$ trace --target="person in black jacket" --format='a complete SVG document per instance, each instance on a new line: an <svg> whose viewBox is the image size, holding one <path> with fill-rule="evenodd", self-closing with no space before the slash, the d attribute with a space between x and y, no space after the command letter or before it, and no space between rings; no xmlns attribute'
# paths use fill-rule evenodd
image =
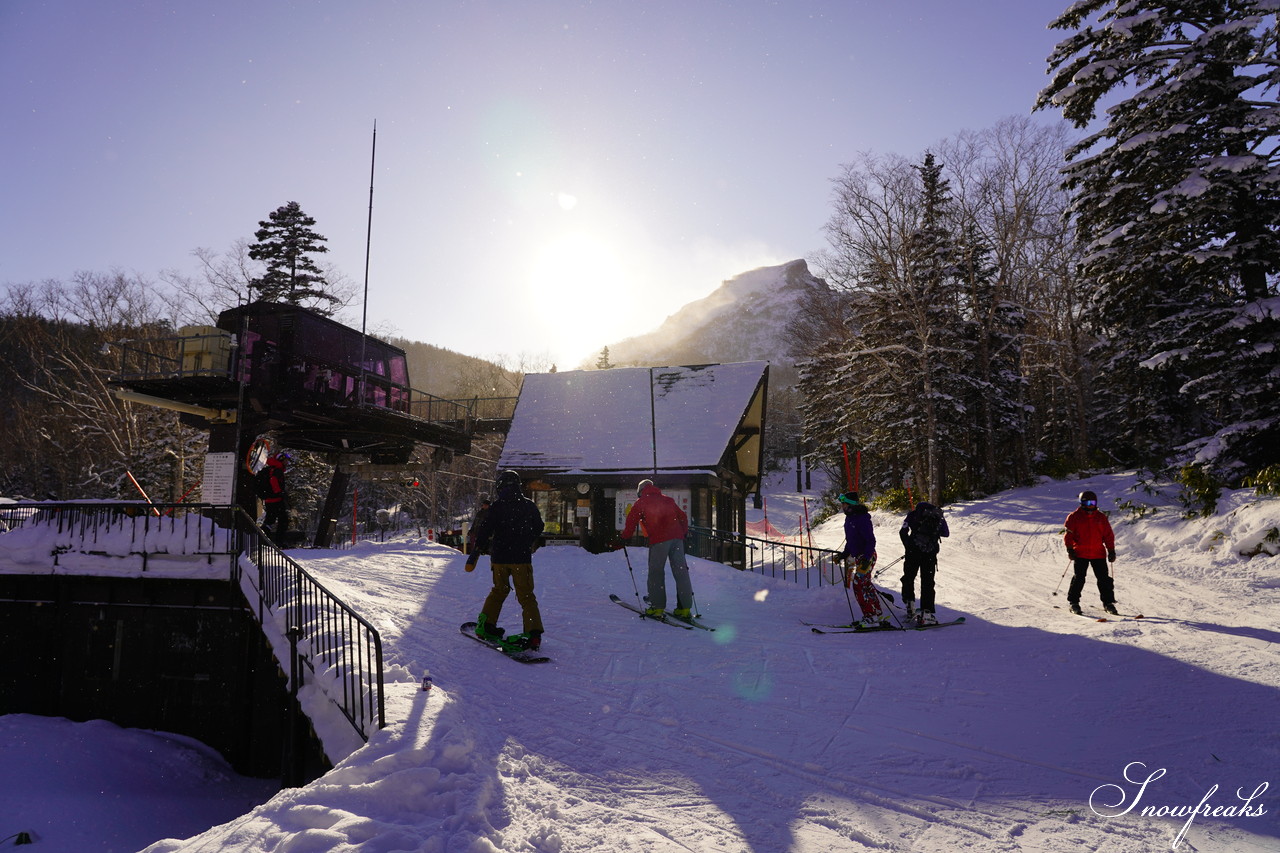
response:
<svg viewBox="0 0 1280 853"><path fill-rule="evenodd" d="M505 632L496 625L503 605L513 586L523 613L523 634L518 637L508 637L505 641L533 649L540 649L543 626L534 590L532 554L539 546L544 529L543 519L536 505L522 494L522 483L517 472L508 470L501 473L496 482L496 495L487 514L477 525L474 552L467 557L466 570L472 572L481 553L490 554L493 584L477 620L476 634L486 639L502 639Z"/></svg>
<svg viewBox="0 0 1280 853"><path fill-rule="evenodd" d="M900 537L905 549L902 582L902 599L908 621L924 624L937 624L935 609L935 577L941 537L949 537L949 527L941 509L930 502L920 501L906 516L900 529ZM914 589L917 572L920 576L920 611L914 609Z"/></svg>

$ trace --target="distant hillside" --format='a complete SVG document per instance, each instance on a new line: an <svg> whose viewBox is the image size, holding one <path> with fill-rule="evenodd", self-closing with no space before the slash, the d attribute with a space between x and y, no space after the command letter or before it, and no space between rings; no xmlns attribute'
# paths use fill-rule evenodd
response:
<svg viewBox="0 0 1280 853"><path fill-rule="evenodd" d="M411 387L416 390L448 399L459 399L476 397L517 396L523 376L486 360L429 344L397 338L387 338L388 342L405 350L407 359Z"/></svg>
<svg viewBox="0 0 1280 853"><path fill-rule="evenodd" d="M729 279L707 297L688 304L669 317L656 330L609 345L610 362L619 366L719 363L765 359L773 364L771 387L790 386L794 381L793 359L788 355L790 348L786 328L805 299L816 290L826 290L827 283L811 274L804 260L796 260L782 265L758 268Z"/></svg>

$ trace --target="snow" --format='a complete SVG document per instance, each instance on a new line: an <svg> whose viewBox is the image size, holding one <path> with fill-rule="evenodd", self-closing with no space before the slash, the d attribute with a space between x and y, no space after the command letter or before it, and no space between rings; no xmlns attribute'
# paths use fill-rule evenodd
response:
<svg viewBox="0 0 1280 853"><path fill-rule="evenodd" d="M498 466L522 469L669 471L716 468L763 377L767 364L761 361L689 367L623 368L527 374Z"/></svg>
<svg viewBox="0 0 1280 853"><path fill-rule="evenodd" d="M1280 849L1277 803L1280 566L1280 499L1226 491L1213 517L1186 519L1175 499L1153 495L1132 473L1044 484L946 508L953 536L943 542L938 579L939 617L967 616L964 626L883 634L816 636L800 620L840 623L851 617L844 588L812 588L691 559L697 606L716 633L681 630L639 619L606 599L612 591L631 601L644 578L630 575L622 552L593 556L573 547L547 547L534 556L550 664L518 665L458 634L457 625L474 617L488 588L487 572L464 573L459 553L416 538L337 551L299 550L291 554L381 631L387 652L387 727L306 787L287 789L237 816L215 814L209 790L241 786L192 745L170 736L20 716L0 717L9 828L39 833L37 851L127 850L166 834L147 851L422 851L426 853L689 851L825 853L832 851L1210 851L1256 853ZM1086 487L1099 493L1117 532L1116 582L1122 611L1144 617L1101 622L1066 612L1061 522ZM793 494L793 472L772 479L767 501L771 524L787 533L818 496ZM881 567L900 556L897 514L874 512ZM184 826L160 819L206 776L218 783L191 793ZM813 530L815 544L836 548L841 538L838 516ZM1092 582L1082 598L1087 614L1102 615ZM146 777L183 764L193 770L156 781ZM895 566L878 579L897 598ZM249 798L243 791L224 795L218 809ZM504 622L518 625L518 606L508 601ZM418 681L428 667L436 686L424 693ZM643 549L631 548L631 565L644 565ZM226 820L202 832L193 822Z"/></svg>

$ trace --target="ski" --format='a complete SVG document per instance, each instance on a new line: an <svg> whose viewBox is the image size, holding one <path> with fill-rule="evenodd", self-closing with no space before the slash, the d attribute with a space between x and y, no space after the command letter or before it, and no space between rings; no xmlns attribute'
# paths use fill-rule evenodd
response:
<svg viewBox="0 0 1280 853"><path fill-rule="evenodd" d="M687 621L682 620L678 620L664 612L662 616L651 616L646 614L642 609L623 600L615 594L610 594L610 600L639 615L641 618L659 622L688 630L693 630L695 625ZM708 628L704 628L704 630L715 630Z"/></svg>
<svg viewBox="0 0 1280 853"><path fill-rule="evenodd" d="M1111 614L1103 616L1097 616L1092 613L1086 612L1082 612L1075 615L1091 619L1099 623L1126 621L1140 620L1145 618L1143 614ZM1055 605L1055 609L1060 609L1060 605Z"/></svg>
<svg viewBox="0 0 1280 853"><path fill-rule="evenodd" d="M910 627L915 630L926 630L939 627L943 627L962 624L966 621L966 617L962 616L951 620L929 624L914 624Z"/></svg>
<svg viewBox="0 0 1280 853"><path fill-rule="evenodd" d="M537 663L548 662L552 659L536 651L525 649L511 649L499 642L480 637L475 632L477 622L466 622L459 627L461 633L482 644L501 653L508 658L523 663Z"/></svg>
<svg viewBox="0 0 1280 853"><path fill-rule="evenodd" d="M886 627L854 628L847 626L839 626L834 630L822 630L817 627L811 627L811 631L821 634L856 633L872 633L888 631L922 630L963 624L966 617L957 617L956 619L927 625L911 624L905 627L890 626Z"/></svg>
<svg viewBox="0 0 1280 853"><path fill-rule="evenodd" d="M905 631L905 628L900 628L896 625L889 625L884 628L853 628L849 625L828 625L826 631L819 628L810 628L814 634L878 634L884 631Z"/></svg>
<svg viewBox="0 0 1280 853"><path fill-rule="evenodd" d="M679 616L670 611L664 611L664 615L668 618L683 624L687 624L703 630L714 632L715 628L700 622L701 614L687 618ZM646 594L643 598L646 605L650 604L649 598Z"/></svg>

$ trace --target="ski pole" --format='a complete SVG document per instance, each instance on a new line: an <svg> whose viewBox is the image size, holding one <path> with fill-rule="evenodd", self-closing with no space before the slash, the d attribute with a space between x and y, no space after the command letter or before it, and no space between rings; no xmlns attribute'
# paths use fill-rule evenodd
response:
<svg viewBox="0 0 1280 853"><path fill-rule="evenodd" d="M851 623L858 621L858 617L854 613L852 602L849 592L851 581L850 570L847 564L847 558L845 558L846 563L842 568L844 584L843 584L847 602L851 618Z"/></svg>
<svg viewBox="0 0 1280 853"><path fill-rule="evenodd" d="M634 576L633 570L625 543L623 543L622 547L628 570L632 580L634 590L638 605L640 605L642 610L644 609L640 594Z"/></svg>
<svg viewBox="0 0 1280 853"><path fill-rule="evenodd" d="M881 573L886 569L892 566L901 561L905 558L905 554L882 566L876 573L875 577L878 579Z"/></svg>
<svg viewBox="0 0 1280 853"><path fill-rule="evenodd" d="M1074 562L1069 556L1067 565L1055 589L1052 594L1053 596L1057 596L1062 583L1068 571L1072 568Z"/></svg>

